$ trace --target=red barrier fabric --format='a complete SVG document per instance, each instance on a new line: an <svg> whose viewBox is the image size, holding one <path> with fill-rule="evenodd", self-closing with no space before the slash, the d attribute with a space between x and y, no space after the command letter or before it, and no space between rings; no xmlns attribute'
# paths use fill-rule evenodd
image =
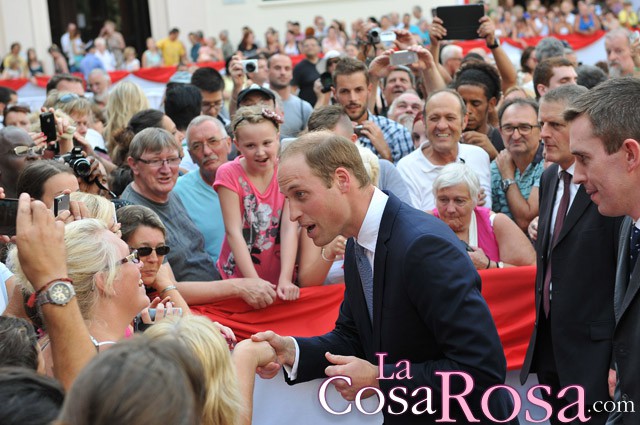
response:
<svg viewBox="0 0 640 425"><path fill-rule="evenodd" d="M211 304L192 306L192 311L196 314L204 315L233 329L239 340L245 339L254 333L266 330L272 330L281 335L310 336L321 335L333 329L343 297L344 284L302 288L300 299L293 302L277 301L272 305L264 309L255 310L243 301L238 299L226 300ZM532 266L481 271L482 291L495 321L507 360L507 366L509 370L521 369L535 318L535 299L534 289L536 268Z"/></svg>
<svg viewBox="0 0 640 425"><path fill-rule="evenodd" d="M302 288L299 300L291 302L278 299L270 306L264 309L255 310L243 301L239 299L226 300L211 304L191 306L191 310L195 313L208 316L212 320L217 321L233 329L239 340L248 338L253 334L260 331L271 330L282 335L309 336L322 335L333 329L344 294L344 284Z"/></svg>
<svg viewBox="0 0 640 425"><path fill-rule="evenodd" d="M589 35L574 34L566 35L556 35L552 36L561 40L566 40L574 50L579 50L588 46L599 40L601 38L606 34L604 31L598 31L593 34ZM501 43L507 43L519 49L523 49L528 46L536 46L537 44L543 37L539 36L537 37L519 39L518 41L508 38L500 38ZM463 54L467 54L471 49L478 48L482 48L489 53L491 51L485 46L485 41L481 39L473 40L457 42L455 43L463 48Z"/></svg>
<svg viewBox="0 0 640 425"><path fill-rule="evenodd" d="M482 293L490 309L500 337L507 360L508 370L518 370L522 366L535 320L535 284L536 266L516 267L502 269L495 269L480 271L480 275L482 279Z"/></svg>

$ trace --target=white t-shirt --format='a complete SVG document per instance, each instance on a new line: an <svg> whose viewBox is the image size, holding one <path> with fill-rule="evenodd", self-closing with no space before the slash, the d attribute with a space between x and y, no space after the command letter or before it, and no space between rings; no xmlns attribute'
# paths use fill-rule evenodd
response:
<svg viewBox="0 0 640 425"><path fill-rule="evenodd" d="M422 149L429 142L425 142L417 149L400 160L397 165L398 170L405 181L411 198L411 205L423 211L432 211L436 205L432 190L433 183L444 166L432 164L425 156ZM458 161L466 164L475 172L486 195L484 206L491 209L491 179L489 155L482 148L472 145L458 143Z"/></svg>

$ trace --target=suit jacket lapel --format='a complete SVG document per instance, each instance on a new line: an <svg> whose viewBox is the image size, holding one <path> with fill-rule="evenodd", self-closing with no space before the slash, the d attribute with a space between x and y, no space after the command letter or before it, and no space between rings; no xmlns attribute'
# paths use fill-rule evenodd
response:
<svg viewBox="0 0 640 425"><path fill-rule="evenodd" d="M550 245L552 236L550 232L552 227L551 221L555 197L559 183L559 178L556 170L554 170L549 182L551 187L546 190L544 198L544 202L540 203L545 207L540 213L538 235L542 238L541 242L542 252L546 253L545 258L545 267L548 260L551 249ZM557 165L550 166L557 169Z"/></svg>
<svg viewBox="0 0 640 425"><path fill-rule="evenodd" d="M625 217L621 225L618 249L618 259L616 273L616 279L614 293L614 312L618 323L624 310L630 301L625 299L630 286L628 269L629 267L629 234L633 223L630 217ZM638 268L634 273L635 280L639 281ZM637 290L637 282L636 284L636 292Z"/></svg>
<svg viewBox="0 0 640 425"><path fill-rule="evenodd" d="M562 240L576 223L586 210L591 201L589 196L581 184L573 201L570 206L570 208L564 221L563 226L556 242L556 245Z"/></svg>
<svg viewBox="0 0 640 425"><path fill-rule="evenodd" d="M380 334L385 281L387 257L387 243L390 238L394 222L398 211L401 205L401 201L392 194L385 192L389 197L382 218L379 230L374 260L373 299L373 325L374 333L373 337L375 350L380 352L381 346Z"/></svg>

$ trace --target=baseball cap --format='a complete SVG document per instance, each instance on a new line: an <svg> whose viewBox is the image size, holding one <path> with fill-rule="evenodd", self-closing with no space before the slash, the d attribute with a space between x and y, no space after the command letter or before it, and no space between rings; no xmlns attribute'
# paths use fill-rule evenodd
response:
<svg viewBox="0 0 640 425"><path fill-rule="evenodd" d="M246 96L252 93L260 93L265 99L269 99L275 102L275 97L274 93L270 90L260 86L256 84L252 84L251 86L243 90L238 94L237 101L238 108Z"/></svg>

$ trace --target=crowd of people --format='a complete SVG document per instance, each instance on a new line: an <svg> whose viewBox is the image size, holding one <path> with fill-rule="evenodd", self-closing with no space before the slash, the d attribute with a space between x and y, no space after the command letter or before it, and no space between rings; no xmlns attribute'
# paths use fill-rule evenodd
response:
<svg viewBox="0 0 640 425"><path fill-rule="evenodd" d="M468 402L477 418L484 411L483 391L504 382L507 367L494 322L480 293L480 270L536 265L536 321L521 376L523 386L530 372L551 390L541 396L552 408L551 423L563 423L556 414L580 416L578 397L589 407L609 399L640 402L637 330L639 272L633 269L639 247L640 130L636 124L640 94L640 40L628 29L638 23L634 11L618 0L601 5L568 1L549 7L532 0L525 9L507 2L479 19L477 33L487 46L465 54L457 45L444 42L448 23L437 17L427 23L419 6L401 18L398 13L353 22L349 32L343 23L318 16L304 32L298 22L288 22L284 44L272 27L261 45L248 27L236 49L224 30L217 40L198 31L188 34L193 46L188 52L175 28L163 40L149 40L140 61L110 20L89 47L73 23L51 52L56 64L41 110L31 111L13 90L0 86L0 197L20 200L1 204L3 218L17 214L16 228L5 227L0 279L0 423L27 423L27 416L68 424L125 423L235 424L251 422L254 373L271 378L283 367L289 384L337 374L351 376L352 384L332 383L350 401L367 385L386 392L396 385L445 391L433 371L463 371L476 382ZM300 298L301 288L345 282L347 292L334 330L322 337L292 339L266 331L238 343L231 329L190 313L190 306L237 298L255 309ZM180 69L167 85L161 110L151 108L143 90L130 80L111 84L109 70L227 60L224 74L209 66ZM574 52L552 34L589 33L604 27L607 62L597 67L577 64ZM500 43L500 36L521 37L545 36L533 49L524 49L520 69L515 68ZM498 391L487 408L493 418L511 421L512 399ZM435 423L435 417L406 413L396 416L384 409L385 423ZM636 423L633 412L614 415L592 411L591 423ZM414 377L377 380L382 369L388 376L406 358L414 365ZM159 382L173 385L152 402L146 397ZM371 31L392 31L395 41L372 40ZM414 57L402 65L395 64L397 50ZM559 391L567 385L580 385L585 394ZM461 406L450 415L466 421L468 412ZM388 364L377 366L377 352L387 353ZM18 67L38 68L34 55ZM11 56L20 58L20 43L13 44ZM295 67L290 55L304 55ZM86 82L68 71L82 71ZM9 56L4 68L16 69Z"/></svg>

